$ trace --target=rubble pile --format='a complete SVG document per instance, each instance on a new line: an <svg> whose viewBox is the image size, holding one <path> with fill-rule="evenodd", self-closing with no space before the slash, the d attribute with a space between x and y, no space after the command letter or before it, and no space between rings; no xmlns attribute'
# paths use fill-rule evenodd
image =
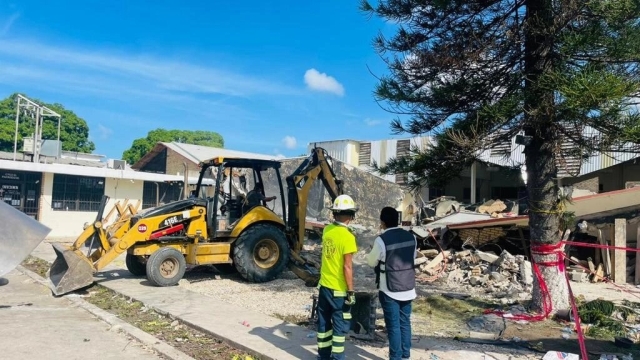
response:
<svg viewBox="0 0 640 360"><path fill-rule="evenodd" d="M487 218L500 218L517 216L519 212L519 207L517 201L494 199L474 204L466 204L456 201L455 197L447 196L441 196L441 197L433 199L423 204L419 211L419 223L426 224L433 222L453 214L460 213L474 213L487 215Z"/></svg>
<svg viewBox="0 0 640 360"><path fill-rule="evenodd" d="M423 280L429 277L437 276L451 287L463 287L470 291L477 290L482 290L491 297L501 299L504 304L527 298L534 280L530 262L520 255L516 256L504 251L499 256L489 252L466 250L456 253L449 251L440 252L436 250L426 250L420 252L422 256L415 260L419 266L418 280Z"/></svg>

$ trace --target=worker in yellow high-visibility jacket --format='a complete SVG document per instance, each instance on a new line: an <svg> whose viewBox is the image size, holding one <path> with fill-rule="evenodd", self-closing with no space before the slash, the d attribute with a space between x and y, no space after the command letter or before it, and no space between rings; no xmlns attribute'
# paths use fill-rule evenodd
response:
<svg viewBox="0 0 640 360"><path fill-rule="evenodd" d="M340 195L334 201L332 209L334 222L326 226L323 231L322 242L322 252L320 278L318 285L319 291L317 310L318 318L317 330L318 360L341 360L345 358L345 338L351 327L351 306L355 304L355 294L353 284L352 255L357 252L356 237L347 226L353 220L358 209L350 195Z"/></svg>

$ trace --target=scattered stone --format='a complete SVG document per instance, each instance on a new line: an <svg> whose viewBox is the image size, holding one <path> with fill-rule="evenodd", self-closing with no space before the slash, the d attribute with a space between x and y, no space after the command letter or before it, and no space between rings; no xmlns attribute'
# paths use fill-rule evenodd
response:
<svg viewBox="0 0 640 360"><path fill-rule="evenodd" d="M528 285L532 285L533 283L533 279L532 266L530 262L526 261L522 257L522 261L520 264L520 274L523 284Z"/></svg>
<svg viewBox="0 0 640 360"><path fill-rule="evenodd" d="M494 213L500 213L506 209L507 207L505 203L503 201L499 200L489 200L479 207L478 208L478 212L481 213L493 214Z"/></svg>
<svg viewBox="0 0 640 360"><path fill-rule="evenodd" d="M492 314L488 314L477 317L474 317L466 323L470 330L477 332L489 333L500 334L505 330L506 326L504 319L496 315Z"/></svg>
<svg viewBox="0 0 640 360"><path fill-rule="evenodd" d="M439 251L435 249L426 249L428 250L424 250L420 251L425 257L432 258L436 257L439 253Z"/></svg>
<svg viewBox="0 0 640 360"><path fill-rule="evenodd" d="M464 273L459 269L452 270L454 271L449 272L447 280L450 282L459 283L463 281L464 277Z"/></svg>
<svg viewBox="0 0 640 360"><path fill-rule="evenodd" d="M427 257L425 256L421 256L423 257L417 257L414 261L414 265L420 265L428 262L429 261Z"/></svg>
<svg viewBox="0 0 640 360"><path fill-rule="evenodd" d="M490 277L490 279L497 283L499 283L505 281L505 276L500 273L496 272L492 272L489 277Z"/></svg>
<svg viewBox="0 0 640 360"><path fill-rule="evenodd" d="M475 254L478 257L483 261L492 264L497 261L500 257L494 254L480 251L476 251Z"/></svg>
<svg viewBox="0 0 640 360"><path fill-rule="evenodd" d="M485 284L486 280L487 279L483 276L473 276L471 277L470 277L469 281L472 286L479 286Z"/></svg>
<svg viewBox="0 0 640 360"><path fill-rule="evenodd" d="M572 281L577 282L587 282L589 277L589 274L583 271L577 270L572 270L570 273L570 277Z"/></svg>
<svg viewBox="0 0 640 360"><path fill-rule="evenodd" d="M427 269L431 269L441 264L444 259L444 258L449 256L449 252L445 251L440 253L428 263L424 265L426 270Z"/></svg>

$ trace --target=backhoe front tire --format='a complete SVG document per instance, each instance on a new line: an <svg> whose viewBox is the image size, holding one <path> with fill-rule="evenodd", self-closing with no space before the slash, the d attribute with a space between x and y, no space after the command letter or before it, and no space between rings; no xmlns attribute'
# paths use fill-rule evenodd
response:
<svg viewBox="0 0 640 360"><path fill-rule="evenodd" d="M139 256L134 255L127 253L125 261L128 271L135 276L142 276L146 275L146 264L144 264Z"/></svg>
<svg viewBox="0 0 640 360"><path fill-rule="evenodd" d="M233 248L233 259L236 267L243 278L250 282L257 283L267 282L274 279L283 272L289 261L289 246L287 240L283 231L274 225L264 224L256 224L247 229L238 237Z"/></svg>
<svg viewBox="0 0 640 360"><path fill-rule="evenodd" d="M149 258L146 265L146 271L147 279L154 285L162 287L177 285L184 275L186 270L186 261L183 254L179 251L170 247L162 247L153 253Z"/></svg>

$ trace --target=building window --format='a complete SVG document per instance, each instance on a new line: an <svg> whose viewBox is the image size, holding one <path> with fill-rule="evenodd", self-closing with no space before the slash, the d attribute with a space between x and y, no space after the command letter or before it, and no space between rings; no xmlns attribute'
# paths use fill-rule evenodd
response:
<svg viewBox="0 0 640 360"><path fill-rule="evenodd" d="M370 141L365 143L360 143L359 157L358 162L359 166L367 167L371 165L371 145Z"/></svg>
<svg viewBox="0 0 640 360"><path fill-rule="evenodd" d="M183 188L182 183L178 182L171 182L167 183L161 182L151 182L145 181L143 187L143 200L142 209L152 208L157 206L179 200L182 196Z"/></svg>
<svg viewBox="0 0 640 360"><path fill-rule="evenodd" d="M491 187L491 198L495 200L499 199L504 200L518 200L518 195L519 187Z"/></svg>
<svg viewBox="0 0 640 360"><path fill-rule="evenodd" d="M470 187L466 187L464 188L463 189L463 202L470 202L471 200L471 189ZM476 187L476 201L477 203L480 199L480 187Z"/></svg>
<svg viewBox="0 0 640 360"><path fill-rule="evenodd" d="M445 192L443 188L433 188L429 187L429 200L431 200L445 195Z"/></svg>
<svg viewBox="0 0 640 360"><path fill-rule="evenodd" d="M99 210L100 205L104 192L105 178L90 177L62 174L54 174L52 200L52 209L64 211L81 211L94 212Z"/></svg>

